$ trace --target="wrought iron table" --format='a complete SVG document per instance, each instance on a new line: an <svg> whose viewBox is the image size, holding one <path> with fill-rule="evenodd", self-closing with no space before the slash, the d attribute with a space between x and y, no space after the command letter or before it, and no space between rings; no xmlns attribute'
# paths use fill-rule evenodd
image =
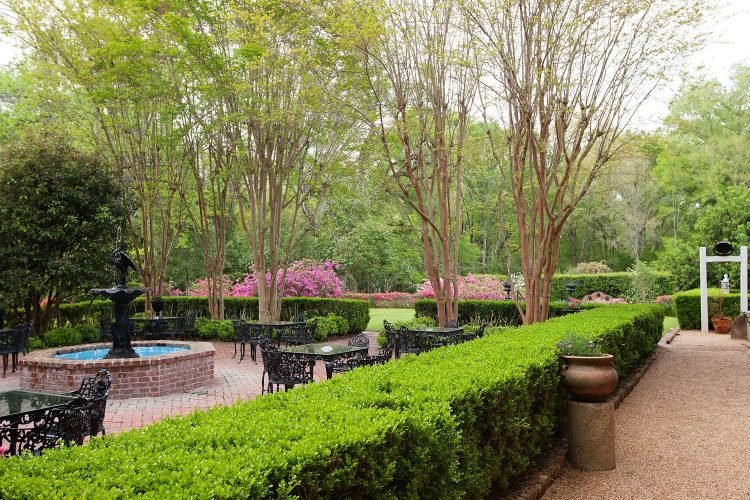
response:
<svg viewBox="0 0 750 500"><path fill-rule="evenodd" d="M43 417L48 410L64 406L75 399L75 396L17 390L0 392L0 427L9 427L16 428L22 425L31 424ZM9 442L11 452L15 451L15 442Z"/></svg>
<svg viewBox="0 0 750 500"><path fill-rule="evenodd" d="M328 379L332 379L332 372L333 362L339 358L348 357L358 354L367 355L369 347L362 347L342 345L334 345L322 343L315 343L289 347L280 349L281 352L288 352L308 359L321 360L325 362L326 370L326 375Z"/></svg>

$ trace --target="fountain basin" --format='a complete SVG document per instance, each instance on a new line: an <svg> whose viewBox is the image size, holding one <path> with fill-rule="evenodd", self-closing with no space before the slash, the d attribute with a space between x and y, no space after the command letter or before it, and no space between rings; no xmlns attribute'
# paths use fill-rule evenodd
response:
<svg viewBox="0 0 750 500"><path fill-rule="evenodd" d="M102 368L109 370L113 378L110 399L124 399L142 397L155 397L178 392L187 392L210 384L214 377L214 346L208 342L142 341L133 343L134 348L162 352L146 357L106 359L67 359L59 355L89 356L89 351L98 351L110 349L113 344L107 343L91 344L33 351L20 360L20 388L24 390L46 392L67 392L77 390L83 378L95 375ZM164 351L168 348L172 348L169 353Z"/></svg>

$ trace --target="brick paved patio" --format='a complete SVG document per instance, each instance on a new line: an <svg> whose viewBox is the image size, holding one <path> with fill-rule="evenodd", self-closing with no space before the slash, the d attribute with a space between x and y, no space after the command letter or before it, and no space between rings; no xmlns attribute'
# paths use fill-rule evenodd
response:
<svg viewBox="0 0 750 500"><path fill-rule="evenodd" d="M261 394L262 361L258 351L258 364L254 364L250 359L249 346L246 358L240 363L233 356L234 352L233 342L212 342L216 350L215 361L215 377L210 385L185 393L179 393L158 397L150 397L108 401L105 425L108 435L126 430L151 424L169 416L186 414L196 410L205 409L219 405L229 405L239 400L252 399ZM0 379L0 391L19 389L19 372L11 373L9 369L6 379ZM325 367L323 362L315 362L315 381L325 381ZM370 338L370 354L377 352L376 332L366 332ZM347 338L331 340L330 344L346 344Z"/></svg>

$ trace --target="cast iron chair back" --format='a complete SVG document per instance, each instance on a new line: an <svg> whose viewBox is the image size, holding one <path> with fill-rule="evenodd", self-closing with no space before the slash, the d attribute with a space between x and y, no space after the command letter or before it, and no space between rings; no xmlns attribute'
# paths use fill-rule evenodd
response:
<svg viewBox="0 0 750 500"><path fill-rule="evenodd" d="M313 378L314 360L304 359L298 357L292 354L275 350L269 350L261 348L261 353L264 365L264 372L262 376L262 395L266 392L273 393L273 385L276 385L277 390L282 384L286 390L298 384L305 384L313 382Z"/></svg>
<svg viewBox="0 0 750 500"><path fill-rule="evenodd" d="M108 397L112 383L112 377L109 371L105 369L101 369L94 377L87 377L83 379L78 390L68 393L68 395L75 396L91 404L91 423L90 430L87 435L97 436L100 433L105 436L106 432L104 425L104 421Z"/></svg>

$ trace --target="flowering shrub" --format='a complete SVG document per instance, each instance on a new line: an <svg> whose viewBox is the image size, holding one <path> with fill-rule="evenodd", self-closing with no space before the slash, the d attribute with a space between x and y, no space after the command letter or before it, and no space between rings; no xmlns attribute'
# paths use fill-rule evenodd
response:
<svg viewBox="0 0 750 500"><path fill-rule="evenodd" d="M504 300L507 296L503 290L503 282L499 277L491 275L476 275L470 274L464 277L458 277L459 299L466 300ZM417 288L417 295L424 298L435 298L434 290L428 279Z"/></svg>
<svg viewBox="0 0 750 500"><path fill-rule="evenodd" d="M342 293L342 282L335 273L335 267L331 262L319 263L307 261L298 261L291 264L287 270L285 286L281 297L340 297ZM257 285L254 273L246 273L233 283L228 276L224 276L224 292L226 297L248 297L257 296ZM208 291L207 279L198 279L188 292L189 296L208 296ZM280 286L284 271L280 270L277 273L277 281ZM270 286L271 278L270 273L266 277L266 281Z"/></svg>
<svg viewBox="0 0 750 500"><path fill-rule="evenodd" d="M672 295L662 295L655 298L655 303L660 305L664 307L666 316L675 316L674 300Z"/></svg>
<svg viewBox="0 0 750 500"><path fill-rule="evenodd" d="M562 340L556 343L556 347L561 355L580 356L601 356L602 352L601 347L592 339L586 335L578 333L567 333Z"/></svg>

